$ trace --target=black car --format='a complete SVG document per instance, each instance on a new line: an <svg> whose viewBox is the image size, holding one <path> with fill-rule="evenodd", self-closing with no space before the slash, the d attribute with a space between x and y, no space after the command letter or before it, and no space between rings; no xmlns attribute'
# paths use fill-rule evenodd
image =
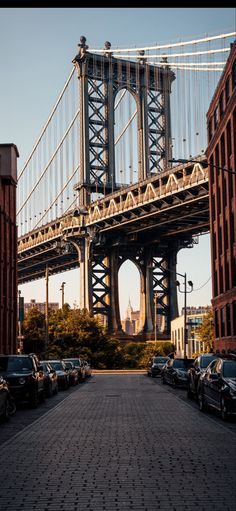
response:
<svg viewBox="0 0 236 511"><path fill-rule="evenodd" d="M198 394L198 388L200 375L204 372L212 360L216 359L216 355L212 354L208 353L210 354L204 354L200 355L194 359L193 363L189 368L187 374L188 381L187 382L187 395L190 400L193 396L197 398Z"/></svg>
<svg viewBox="0 0 236 511"><path fill-rule="evenodd" d="M225 356L221 355L214 360L210 364L204 373L200 376L199 383L198 399L199 405L199 410L204 411L208 406L220 411L223 420L227 420L229 415L236 415L236 356L231 355Z"/></svg>
<svg viewBox="0 0 236 511"><path fill-rule="evenodd" d="M79 380L79 375L78 371L74 365L73 362L67 360L63 360L69 375L69 377L70 385L74 386L78 384Z"/></svg>
<svg viewBox="0 0 236 511"><path fill-rule="evenodd" d="M27 401L31 406L36 407L40 399L42 402L45 398L44 379L44 374L41 368L40 368L38 359L35 354L30 354L28 355L0 355L0 375L7 381L11 394L16 400L23 401Z"/></svg>
<svg viewBox="0 0 236 511"><path fill-rule="evenodd" d="M176 358L172 359L169 359L163 367L161 371L161 378L163 384L168 383L174 387L180 386L183 387L187 387L187 372L190 365L193 361L193 359L181 358Z"/></svg>
<svg viewBox="0 0 236 511"><path fill-rule="evenodd" d="M40 366L42 369L44 373L44 380L45 392L47 397L51 397L53 394L57 394L58 392L58 378L55 369L53 369L49 362L44 361L40 361Z"/></svg>
<svg viewBox="0 0 236 511"><path fill-rule="evenodd" d="M81 360L78 356L77 358L68 358L64 359L64 362L68 361L72 362L75 367L76 368L78 372L79 382L84 382L86 376L85 369Z"/></svg>
<svg viewBox="0 0 236 511"><path fill-rule="evenodd" d="M70 384L69 377L69 373L67 369L63 360L49 360L45 362L49 362L52 368L56 371L59 391L60 390L66 390L69 388Z"/></svg>
<svg viewBox="0 0 236 511"><path fill-rule="evenodd" d="M154 356L149 362L147 366L147 375L151 377L155 377L161 374L161 370L168 359L167 357L159 356Z"/></svg>

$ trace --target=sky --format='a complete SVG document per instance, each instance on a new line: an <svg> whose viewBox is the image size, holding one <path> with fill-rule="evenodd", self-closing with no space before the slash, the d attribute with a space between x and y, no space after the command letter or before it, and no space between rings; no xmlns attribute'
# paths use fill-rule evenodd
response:
<svg viewBox="0 0 236 511"><path fill-rule="evenodd" d="M230 7L220 8L152 8L117 7L111 8L19 8L0 8L0 58L1 80L0 109L1 114L0 135L0 143L13 143L17 145L20 155L18 162L18 172L20 171L29 154L57 99L72 68L71 61L77 53L77 46L81 35L86 35L88 46L101 48L106 40L110 41L113 47L122 47L143 46L176 42L180 39L185 40L234 31L236 26L236 10ZM210 304L211 296L210 241L209 235L199 237L199 243L191 249L180 250L177 260L177 273L187 273L187 279L193 281L194 289L187 297L187 304L193 306ZM61 282L65 282L65 301L72 305L79 305L79 269L49 277L49 301L61 303ZM129 263L125 263L120 270L119 280L121 317L123 318L130 298L134 310L139 309L139 282L137 270ZM26 303L33 299L41 302L45 301L45 279L19 286ZM179 308L183 306L183 295L179 294Z"/></svg>

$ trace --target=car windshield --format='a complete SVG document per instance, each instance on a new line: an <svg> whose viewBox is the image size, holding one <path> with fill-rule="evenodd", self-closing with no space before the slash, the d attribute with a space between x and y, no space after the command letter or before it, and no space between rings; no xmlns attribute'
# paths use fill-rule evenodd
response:
<svg viewBox="0 0 236 511"><path fill-rule="evenodd" d="M204 369L208 367L207 366L211 363L210 362L218 357L214 356L212 356L208 357L210 356L203 357L205 356L201 357L200 362L200 367Z"/></svg>
<svg viewBox="0 0 236 511"><path fill-rule="evenodd" d="M80 366L81 364L80 360L76 359L70 359L70 360L74 365L75 366Z"/></svg>
<svg viewBox="0 0 236 511"><path fill-rule="evenodd" d="M65 365L67 369L72 369L73 367L72 368L72 363L70 362L65 362Z"/></svg>
<svg viewBox="0 0 236 511"><path fill-rule="evenodd" d="M189 361L186 359L187 360L175 359L173 363L173 367L175 368L179 368L186 369L187 365L189 365Z"/></svg>
<svg viewBox="0 0 236 511"><path fill-rule="evenodd" d="M164 357L155 357L153 360L154 363L164 363L166 362L166 358Z"/></svg>
<svg viewBox="0 0 236 511"><path fill-rule="evenodd" d="M60 362L50 362L50 366L51 365L53 369L58 370L64 370L64 367L62 363Z"/></svg>
<svg viewBox="0 0 236 511"><path fill-rule="evenodd" d="M0 372L5 372L3 371L10 372L24 372L31 371L33 367L32 366L32 361L30 358L17 356L15 357L4 357L0 358Z"/></svg>
<svg viewBox="0 0 236 511"><path fill-rule="evenodd" d="M229 378L236 378L236 361L232 360L228 360L224 362L223 369L223 376Z"/></svg>

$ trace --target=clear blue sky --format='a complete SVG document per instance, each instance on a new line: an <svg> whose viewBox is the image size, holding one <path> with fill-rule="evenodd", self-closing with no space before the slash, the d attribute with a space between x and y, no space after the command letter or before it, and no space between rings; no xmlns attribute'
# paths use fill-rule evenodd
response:
<svg viewBox="0 0 236 511"><path fill-rule="evenodd" d="M0 56L1 78L0 108L1 114L0 137L1 143L15 143L19 149L18 170L21 169L53 106L72 68L71 62L77 51L77 46L81 35L85 35L90 47L103 47L104 41L109 40L113 47L145 46L160 43L176 42L180 39L185 40L232 31L236 28L235 15L236 11L232 8L76 8L13 8L0 8ZM183 250L179 253L177 270L181 273L187 272L187 277L193 281L196 289L200 288L210 276L210 245L209 236L202 236L199 245L193 249ZM72 306L74 301L79 302L79 271L75 270L50 278L49 301L61 301L60 286L62 281L66 281L65 298ZM139 285L136 270L125 263L120 272L121 312L122 318L130 297L134 309L139 308ZM33 298L39 301L45 301L45 282L41 280L20 287L26 302ZM188 305L209 304L211 299L211 281L205 287L188 295ZM180 296L180 306L182 306L182 296Z"/></svg>

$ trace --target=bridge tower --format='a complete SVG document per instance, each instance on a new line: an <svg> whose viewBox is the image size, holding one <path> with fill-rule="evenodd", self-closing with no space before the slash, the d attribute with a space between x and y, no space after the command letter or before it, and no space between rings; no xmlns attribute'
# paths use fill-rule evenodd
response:
<svg viewBox="0 0 236 511"><path fill-rule="evenodd" d="M138 150L137 167L138 181L143 180L166 169L171 158L171 139L170 102L171 84L175 77L168 65L161 67L149 65L143 52L138 62L133 62L115 58L110 50L111 44L106 41L103 54L89 53L86 39L83 35L80 39L79 51L73 61L77 71L80 97L80 167L79 182L77 186L79 206L84 213L84 221L86 227L86 211L90 204L92 192L112 193L120 189L116 181L114 135L114 108L116 95L122 89L127 89L135 99L137 107L137 146ZM81 280L81 308L87 308L102 317L110 332L121 332L118 290L118 272L121 265L127 259L133 260L139 271L141 286L141 330L143 335L147 337L153 333L154 325L154 291L158 291L157 305L165 320L164 333L170 334L170 322L177 314L177 295L175 282L176 255L179 247L146 237L144 245L143 240L119 239L114 234L106 235L97 233L94 228L88 227L84 238L79 240Z"/></svg>

